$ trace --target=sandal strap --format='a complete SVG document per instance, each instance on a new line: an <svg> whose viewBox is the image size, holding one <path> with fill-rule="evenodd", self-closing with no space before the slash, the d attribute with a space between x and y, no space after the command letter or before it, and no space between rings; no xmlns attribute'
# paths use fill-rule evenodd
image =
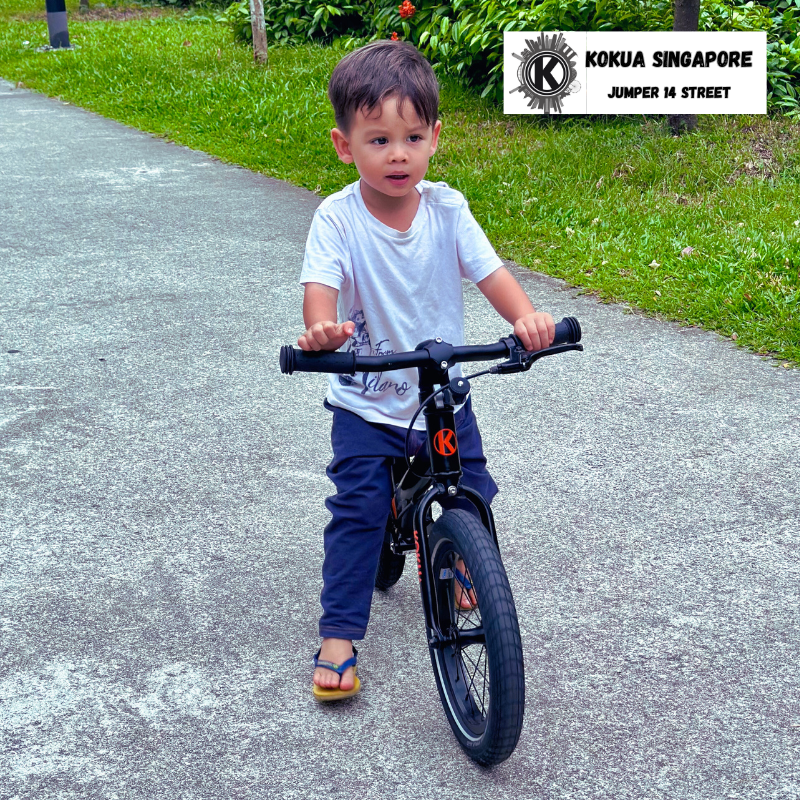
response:
<svg viewBox="0 0 800 800"><path fill-rule="evenodd" d="M322 667L333 671L341 676L345 670L352 666L356 666L357 662L357 651L355 647L353 649L353 656L349 659L341 664L336 664L329 661L319 659L321 647L313 657L314 667Z"/></svg>
<svg viewBox="0 0 800 800"><path fill-rule="evenodd" d="M454 571L456 578L461 586L468 591L474 589L471 583L461 571L454 567Z"/></svg>

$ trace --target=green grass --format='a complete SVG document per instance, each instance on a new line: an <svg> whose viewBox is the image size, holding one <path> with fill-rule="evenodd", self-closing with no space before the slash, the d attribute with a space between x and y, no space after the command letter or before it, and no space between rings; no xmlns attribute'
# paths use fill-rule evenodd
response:
<svg viewBox="0 0 800 800"><path fill-rule="evenodd" d="M509 116L445 80L442 95L443 135L428 176L461 189L500 255L538 271L559 277L607 301L622 302L650 314L715 330L754 350L800 365L800 125L779 117L702 117L698 134L671 138L662 119L652 118L580 118L547 120ZM328 136L334 120L325 93L327 78L343 51L311 45L292 49L271 48L269 70L254 65L250 51L234 42L226 29L217 23L189 21L179 12L142 9L140 17L123 21L81 18L77 0L67 2L74 51L39 53L34 48L47 40L42 1L14 0L0 11L0 76L245 167L327 194L357 178L353 169L338 162ZM120 4L98 14L109 16L131 8Z"/></svg>

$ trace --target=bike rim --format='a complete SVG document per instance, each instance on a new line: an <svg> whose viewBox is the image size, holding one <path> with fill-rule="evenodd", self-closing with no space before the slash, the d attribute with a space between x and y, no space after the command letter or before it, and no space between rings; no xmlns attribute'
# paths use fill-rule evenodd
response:
<svg viewBox="0 0 800 800"><path fill-rule="evenodd" d="M449 634L454 640L451 644L435 649L435 662L442 685L446 690L446 699L452 716L464 736L471 741L477 741L483 736L488 720L491 690L488 660L485 642L470 641L465 644L459 640L462 635L473 636L483 628L479 605L470 609L459 608L455 601L456 588L455 565L461 556L453 549L451 545L435 559L436 602L439 613L438 617L442 633Z"/></svg>

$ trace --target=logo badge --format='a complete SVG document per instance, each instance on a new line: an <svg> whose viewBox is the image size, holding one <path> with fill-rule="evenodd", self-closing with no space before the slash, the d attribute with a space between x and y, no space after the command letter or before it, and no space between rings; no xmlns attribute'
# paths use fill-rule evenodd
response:
<svg viewBox="0 0 800 800"><path fill-rule="evenodd" d="M450 429L442 429L437 432L434 438L434 448L439 455L446 456L453 456L456 452L456 443L455 432Z"/></svg>
<svg viewBox="0 0 800 800"><path fill-rule="evenodd" d="M525 39L527 47L521 54L513 53L513 56L522 62L517 70L517 78L520 85L511 91L520 91L526 95L529 108L541 108L545 114L553 112L560 113L562 109L562 101L566 96L577 93L581 87L577 80L576 51L569 46L561 33L555 33L550 36L542 32L537 41Z"/></svg>
<svg viewBox="0 0 800 800"><path fill-rule="evenodd" d="M419 538L418 530L414 530L414 536L418 569L419 582L422 583L422 573L421 560Z"/></svg>

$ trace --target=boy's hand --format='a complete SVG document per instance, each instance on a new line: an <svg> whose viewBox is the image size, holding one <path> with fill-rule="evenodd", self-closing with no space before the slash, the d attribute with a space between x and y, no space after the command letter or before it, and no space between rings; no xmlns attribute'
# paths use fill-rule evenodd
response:
<svg viewBox="0 0 800 800"><path fill-rule="evenodd" d="M476 284L479 289L503 318L514 326L514 334L518 336L528 351L536 351L548 347L555 337L555 323L550 314L543 312L536 312L529 299L517 281L505 267L500 267Z"/></svg>
<svg viewBox="0 0 800 800"><path fill-rule="evenodd" d="M532 312L521 317L514 323L514 334L520 338L527 351L537 351L548 347L554 339L555 333L555 324L551 314L543 312Z"/></svg>
<svg viewBox="0 0 800 800"><path fill-rule="evenodd" d="M350 320L340 324L332 321L324 321L316 323L307 329L298 339L298 346L305 351L336 350L354 333L355 323Z"/></svg>

